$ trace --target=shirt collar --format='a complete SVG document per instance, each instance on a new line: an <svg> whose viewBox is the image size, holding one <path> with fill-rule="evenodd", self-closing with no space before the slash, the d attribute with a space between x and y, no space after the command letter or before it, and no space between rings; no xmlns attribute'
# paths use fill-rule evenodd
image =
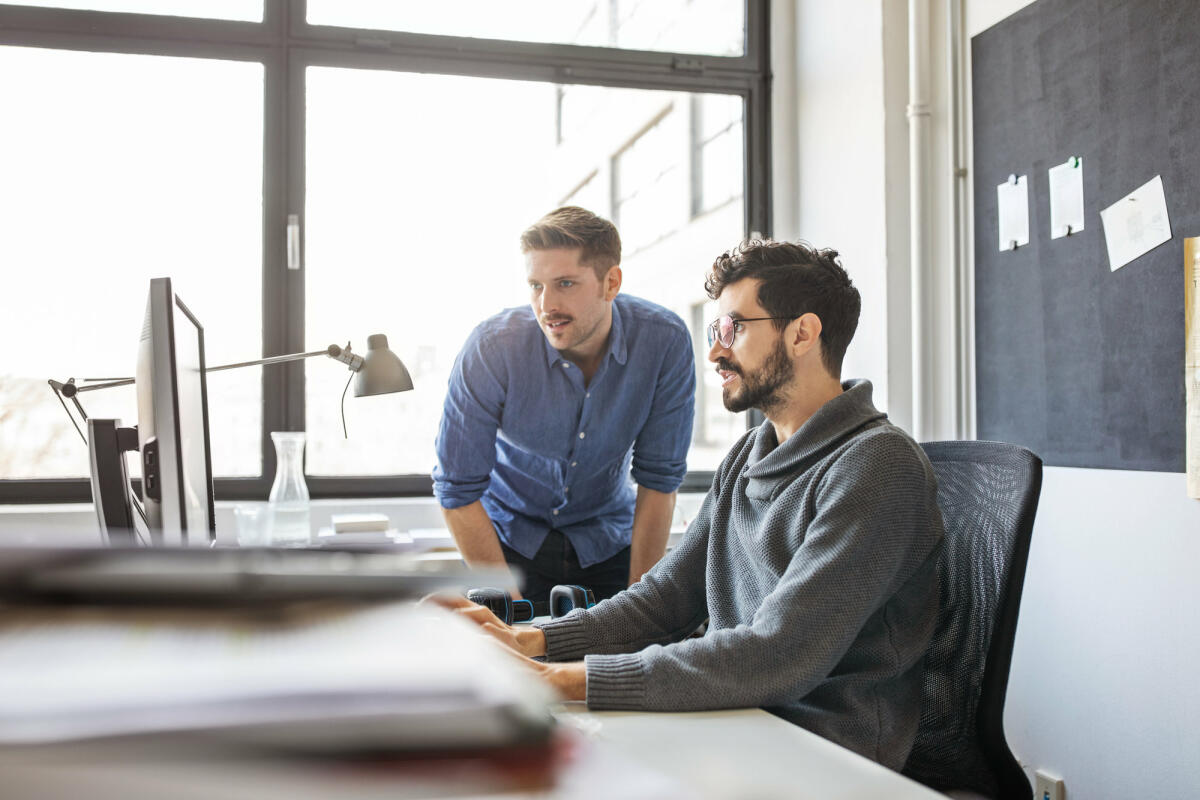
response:
<svg viewBox="0 0 1200 800"><path fill-rule="evenodd" d="M628 356L621 314L614 298L611 311L612 315L612 324L609 339L609 351L618 364L625 365Z"/></svg>
<svg viewBox="0 0 1200 800"><path fill-rule="evenodd" d="M618 364L624 365L627 361L628 355L621 314L619 312L615 299L611 308L612 321L608 341L608 345L605 355L611 354ZM554 366L563 359L559 351L552 346L539 325L538 329L543 343L548 364ZM536 315L533 322L538 325Z"/></svg>
<svg viewBox="0 0 1200 800"><path fill-rule="evenodd" d="M752 482L761 481L771 492L779 480L789 480L805 462L826 452L838 442L864 427L886 419L886 415L873 407L871 382L860 379L843 382L843 392L827 402L788 439L781 446L777 442L774 427L767 419L759 429L747 463L746 475Z"/></svg>

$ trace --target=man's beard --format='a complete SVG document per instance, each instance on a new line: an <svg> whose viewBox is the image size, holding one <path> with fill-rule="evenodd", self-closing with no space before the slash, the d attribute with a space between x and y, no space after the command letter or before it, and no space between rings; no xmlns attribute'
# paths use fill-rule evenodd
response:
<svg viewBox="0 0 1200 800"><path fill-rule="evenodd" d="M723 402L727 410L735 413L754 408L766 413L783 403L784 399L780 390L794 377L795 366L788 354L781 338L761 368L751 375L733 368L732 364L722 359L719 364L720 368L737 372L740 378L741 390L738 394L734 395L727 390L723 392Z"/></svg>

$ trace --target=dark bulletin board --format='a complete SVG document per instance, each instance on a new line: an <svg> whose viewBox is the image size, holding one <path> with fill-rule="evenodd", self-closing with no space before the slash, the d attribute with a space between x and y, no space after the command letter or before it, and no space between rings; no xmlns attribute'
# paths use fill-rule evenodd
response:
<svg viewBox="0 0 1200 800"><path fill-rule="evenodd" d="M1200 235L1200 3L1195 0L1040 0L973 38L975 297L978 438L1013 442L1031 448L1050 465L1139 470L1184 471L1185 434L1183 237ZM1173 239L1112 273L1099 212L1157 175L1162 175ZM1051 241L1048 170L1073 156L1084 158L1085 231ZM996 187L1011 173L1029 175L1030 244L1013 252L999 252Z"/></svg>

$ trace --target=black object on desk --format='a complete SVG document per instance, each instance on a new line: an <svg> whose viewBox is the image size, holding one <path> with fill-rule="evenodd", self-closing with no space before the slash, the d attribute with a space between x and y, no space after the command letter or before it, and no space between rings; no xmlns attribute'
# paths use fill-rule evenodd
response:
<svg viewBox="0 0 1200 800"><path fill-rule="evenodd" d="M527 599L514 600L509 593L501 589L490 587L470 589L465 597L472 602L487 608L506 624L530 622L536 615L534 603Z"/></svg>
<svg viewBox="0 0 1200 800"><path fill-rule="evenodd" d="M489 608L504 624L522 623L528 622L539 616L548 616L558 618L566 615L576 608L590 608L596 605L595 596L591 589L578 585L557 585L551 590L549 603L535 603L527 599L514 600L509 593L501 589L489 587L472 589L467 592L467 600Z"/></svg>
<svg viewBox="0 0 1200 800"><path fill-rule="evenodd" d="M563 617L576 608L590 608L596 605L594 593L588 588L578 585L556 585L550 593L550 613L553 618Z"/></svg>
<svg viewBox="0 0 1200 800"><path fill-rule="evenodd" d="M424 561L404 553L356 550L243 548L213 549L177 548L0 548L0 601L15 603L59 603L229 606L322 599L369 600L416 599L437 591L462 591L469 581L479 580L480 574L455 561Z"/></svg>

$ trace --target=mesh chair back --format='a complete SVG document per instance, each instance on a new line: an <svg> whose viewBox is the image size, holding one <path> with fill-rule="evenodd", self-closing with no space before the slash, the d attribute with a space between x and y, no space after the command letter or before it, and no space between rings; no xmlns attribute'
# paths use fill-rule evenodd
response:
<svg viewBox="0 0 1200 800"><path fill-rule="evenodd" d="M938 498L946 533L941 569L941 603L937 628L926 658L922 714L916 742L903 773L935 789L966 789L989 797L1027 800L1033 794L1027 778L1009 749L1003 733L1002 716L1029 545L1040 491L1042 470L1040 458L1022 447L996 442L952 441L922 444L938 478Z"/></svg>

